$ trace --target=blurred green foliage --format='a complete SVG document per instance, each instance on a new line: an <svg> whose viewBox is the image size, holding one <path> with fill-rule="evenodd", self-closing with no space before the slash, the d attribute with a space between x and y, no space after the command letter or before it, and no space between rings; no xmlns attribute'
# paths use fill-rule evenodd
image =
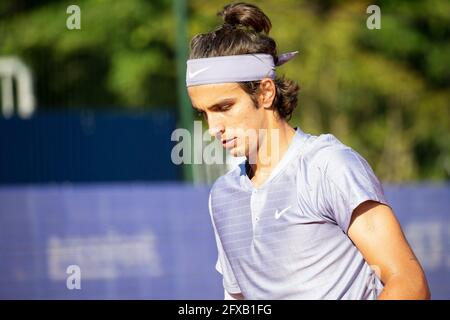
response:
<svg viewBox="0 0 450 320"><path fill-rule="evenodd" d="M329 0L314 1L282 0L250 1L261 7L272 20L273 28L270 35L276 39L280 53L297 49L301 53L297 58L280 68L279 72L299 82L301 87L299 105L290 123L314 134L330 132L362 154L371 164L380 178L386 182L422 180L448 180L450 176L450 40L450 1L443 0L413 1L351 1ZM131 0L123 1L101 0L53 1L2 0L0 7L0 55L19 55L32 67L35 75L39 108L124 108L143 109L157 107L176 108L175 25L172 0ZM188 4L189 38L196 34L209 31L221 22L216 14L228 1L206 0L190 0ZM66 9L71 3L81 7L81 30L69 31L66 27ZM381 7L381 30L366 29L367 6L375 3Z"/></svg>

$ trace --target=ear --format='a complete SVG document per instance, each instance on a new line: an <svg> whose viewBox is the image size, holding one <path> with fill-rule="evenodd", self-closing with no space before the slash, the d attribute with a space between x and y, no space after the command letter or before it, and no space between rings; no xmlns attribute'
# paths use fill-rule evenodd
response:
<svg viewBox="0 0 450 320"><path fill-rule="evenodd" d="M263 108L267 109L271 108L276 94L276 88L275 84L273 80L269 78L265 78L261 80L260 84L259 95L258 93L259 106L263 107Z"/></svg>

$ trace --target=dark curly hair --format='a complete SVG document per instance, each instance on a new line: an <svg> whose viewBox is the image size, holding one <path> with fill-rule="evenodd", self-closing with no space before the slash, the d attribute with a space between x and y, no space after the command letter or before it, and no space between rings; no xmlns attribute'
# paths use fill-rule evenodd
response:
<svg viewBox="0 0 450 320"><path fill-rule="evenodd" d="M255 5L244 3L235 3L227 5L217 14L223 18L224 23L210 32L196 35L191 41L190 46L190 59L232 55L264 53L272 55L274 59L275 65L278 61L276 44L275 40L268 36L272 26L270 20L264 12ZM280 117L287 120L291 118L293 111L297 105L297 97L299 90L299 86L294 81L286 79L283 77L276 77L274 81L276 89L276 95L272 104L272 108L276 110ZM256 97L260 88L260 81L239 82L239 84L244 91L249 94L256 107L258 106Z"/></svg>

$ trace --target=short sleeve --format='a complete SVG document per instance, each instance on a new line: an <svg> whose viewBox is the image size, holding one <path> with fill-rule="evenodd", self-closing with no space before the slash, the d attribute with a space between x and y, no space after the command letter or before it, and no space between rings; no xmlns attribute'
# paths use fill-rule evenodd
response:
<svg viewBox="0 0 450 320"><path fill-rule="evenodd" d="M209 199L209 210L212 224L214 231L218 253L218 256L215 268L218 272L222 274L223 278L223 286L226 291L233 294L241 293L241 290L234 275L230 264L223 249L218 233L216 229L214 221L213 216L211 201L211 193Z"/></svg>
<svg viewBox="0 0 450 320"><path fill-rule="evenodd" d="M352 149L347 147L345 148L334 149L327 152L327 160L322 179L322 195L326 213L331 220L335 221L338 226L346 233L347 233L353 211L362 203L369 200L376 201L388 205L385 198L381 183L375 175L372 169L365 159Z"/></svg>

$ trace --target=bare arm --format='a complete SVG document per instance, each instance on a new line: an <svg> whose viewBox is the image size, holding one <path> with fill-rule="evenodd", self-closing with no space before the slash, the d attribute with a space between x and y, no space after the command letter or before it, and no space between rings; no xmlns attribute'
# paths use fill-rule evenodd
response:
<svg viewBox="0 0 450 320"><path fill-rule="evenodd" d="M395 216L390 207L374 201L366 201L360 205L354 210L348 231L348 235L362 254L369 265L376 266L380 273L380 278L384 285L384 289L377 299L430 299L431 295L428 286L426 278L422 268L409 245Z"/></svg>

